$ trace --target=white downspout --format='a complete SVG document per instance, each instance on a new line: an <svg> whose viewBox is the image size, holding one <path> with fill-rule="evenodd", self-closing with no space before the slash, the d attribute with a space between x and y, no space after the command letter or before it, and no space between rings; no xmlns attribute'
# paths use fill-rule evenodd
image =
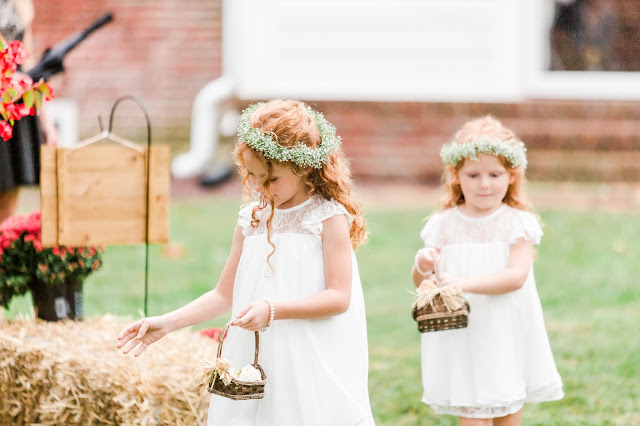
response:
<svg viewBox="0 0 640 426"><path fill-rule="evenodd" d="M219 126L222 115L221 104L232 97L233 91L232 79L224 75L210 82L201 89L196 96L192 108L192 112L190 136L190 148L188 152L176 156L172 162L171 167L172 176L179 179L192 177L204 171L217 148L219 136Z"/></svg>

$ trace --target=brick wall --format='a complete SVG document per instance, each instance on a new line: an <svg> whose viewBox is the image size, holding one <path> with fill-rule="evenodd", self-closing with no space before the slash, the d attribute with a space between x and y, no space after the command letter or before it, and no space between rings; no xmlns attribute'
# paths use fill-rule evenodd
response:
<svg viewBox="0 0 640 426"><path fill-rule="evenodd" d="M98 132L97 115L102 113L105 124L112 104L119 96L130 94L141 98L150 111L155 138L183 141L187 140L192 101L200 88L221 74L221 0L91 0L67 0L60 2L45 0L34 0L36 14L33 26L34 34L34 55L38 57L45 48L85 27L108 10L113 12L115 20L93 34L69 54L65 62L66 72L52 78L51 83L58 97L73 98L78 104L80 115L80 134L83 138ZM130 135L143 132L145 128L142 116L135 107L122 104L122 114L119 106L116 125L127 128L121 132Z"/></svg>
<svg viewBox="0 0 640 426"><path fill-rule="evenodd" d="M308 102L323 112L336 127L343 140L346 153L351 157L354 172L360 176L406 178L433 180L439 178L442 168L438 154L441 144L448 142L459 126L469 119L488 114L493 115L513 130L527 145L530 165L528 175L536 179L610 180L640 180L640 102L529 101L511 104L461 103L384 103Z"/></svg>
<svg viewBox="0 0 640 426"><path fill-rule="evenodd" d="M98 132L96 116L101 113L106 123L111 105L120 95L131 94L140 97L150 110L155 142L172 143L174 154L187 149L192 102L199 89L221 74L221 0L92 0L65 0L63 8L58 1L34 0L36 11L34 26L35 52L42 52L45 47L84 27L106 11L114 12L115 20L94 34L67 57L65 74L53 77L51 83L58 96L75 99L79 106L81 138ZM441 170L438 154L439 148L466 119L486 114L494 115L515 131L528 145L530 160L529 176L545 179L575 179L640 180L640 102L533 101L514 104L411 103L401 102L307 102L321 110L337 126L354 171L358 176L437 180ZM118 111L116 126L120 134L133 137L143 134L145 129L142 116L135 106L122 104Z"/></svg>

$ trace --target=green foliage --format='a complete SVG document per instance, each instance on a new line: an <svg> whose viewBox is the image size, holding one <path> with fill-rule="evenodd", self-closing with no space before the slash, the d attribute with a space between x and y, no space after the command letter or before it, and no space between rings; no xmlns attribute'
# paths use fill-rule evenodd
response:
<svg viewBox="0 0 640 426"><path fill-rule="evenodd" d="M640 231L635 213L543 211L544 234L535 265L536 279L554 355L565 386L565 397L562 401L524 406L524 425L621 425L640 424L640 300L640 244ZM421 401L420 336L410 314L413 286L409 276L414 254L421 244L418 234L429 212L420 210L405 211L370 209L365 208L369 224L370 242L358 250L357 254L367 307L370 365L369 387L374 415L378 424L387 426L458 425L458 419L447 416L436 416ZM184 248L184 257L167 257L160 246L150 247L150 314L159 314L179 307L215 286L227 256L240 202L234 198L172 203L170 238L172 243ZM109 313L137 316L143 303L144 246L126 247L109 247L104 254L104 269L88 278L85 290L86 312L90 315ZM29 311L28 299L13 304L8 316ZM221 326L226 318L220 318L200 327Z"/></svg>

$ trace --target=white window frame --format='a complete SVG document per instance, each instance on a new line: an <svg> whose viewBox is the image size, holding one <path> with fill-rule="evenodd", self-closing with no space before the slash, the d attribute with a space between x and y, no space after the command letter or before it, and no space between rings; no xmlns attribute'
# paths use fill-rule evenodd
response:
<svg viewBox="0 0 640 426"><path fill-rule="evenodd" d="M496 67L501 67L499 76L495 75L483 76L481 72L471 73L455 80L446 75L439 75L435 78L421 78L409 87L388 63L380 63L380 69L389 69L388 73L372 82L363 79L360 85L349 85L346 81L317 78L313 86L300 79L281 79L277 67L261 58L269 54L268 50L259 47L260 43L251 43L252 33L244 29L256 30L268 22L269 8L276 0L225 0L223 4L224 13L223 24L223 72L233 80L235 94L242 99L266 99L274 97L289 97L298 99L389 102L398 101L433 102L511 102L523 99L523 71L517 54L523 44L524 31L516 18L523 7L518 0L490 0L498 5L499 18L492 25L502 21L494 43L501 45ZM448 6L449 0L412 0L417 2L433 2ZM379 6L393 6L393 0L383 0ZM465 3L472 4L477 0L457 0L463 8ZM341 0L325 3L315 0L316 4L339 4ZM371 0L361 0L363 8ZM272 36L266 28L265 40ZM460 73L466 71L461 66ZM314 0L305 0L313 4Z"/></svg>
<svg viewBox="0 0 640 426"><path fill-rule="evenodd" d="M586 71L550 71L546 68L549 61L549 32L553 15L555 0L527 0L520 21L524 23L523 28L526 32L521 57L525 72L525 93L528 98L535 99L560 99L640 101L640 72Z"/></svg>

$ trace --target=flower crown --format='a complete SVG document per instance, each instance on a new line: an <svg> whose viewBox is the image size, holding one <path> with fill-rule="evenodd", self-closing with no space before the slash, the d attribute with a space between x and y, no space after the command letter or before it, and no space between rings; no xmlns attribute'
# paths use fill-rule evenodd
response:
<svg viewBox="0 0 640 426"><path fill-rule="evenodd" d="M482 153L492 155L500 155L504 157L508 160L512 167L521 167L526 170L527 165L526 148L523 142L517 139L510 139L505 141L492 139L485 137L475 139L468 143L460 143L452 142L443 146L440 152L440 156L445 164L449 164L455 167L462 158L470 158L477 161L477 154Z"/></svg>
<svg viewBox="0 0 640 426"><path fill-rule="evenodd" d="M263 153L266 158L282 162L291 161L301 167L322 168L331 153L340 147L341 139L336 133L336 129L321 114L302 104L311 116L321 136L321 144L315 149L302 144L298 144L291 148L283 147L276 142L277 136L270 131L264 133L261 129L253 128L250 124L250 117L263 103L256 103L245 109L239 117L238 136L241 141L248 144L252 148Z"/></svg>

